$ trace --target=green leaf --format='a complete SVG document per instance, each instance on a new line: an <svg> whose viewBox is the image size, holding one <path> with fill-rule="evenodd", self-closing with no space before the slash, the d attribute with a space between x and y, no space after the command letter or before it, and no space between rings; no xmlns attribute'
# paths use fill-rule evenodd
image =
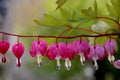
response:
<svg viewBox="0 0 120 80"><path fill-rule="evenodd" d="M54 23L59 21L58 20L58 19L50 15L44 14L44 16L46 20L46 21Z"/></svg>
<svg viewBox="0 0 120 80"><path fill-rule="evenodd" d="M71 16L69 11L65 9L61 8L60 9L60 13L62 20L62 22L66 25L68 25L68 21L70 16Z"/></svg>
<svg viewBox="0 0 120 80"><path fill-rule="evenodd" d="M97 16L95 14L91 7L87 8L89 9L82 9L81 12L84 17L89 18L93 18Z"/></svg>
<svg viewBox="0 0 120 80"><path fill-rule="evenodd" d="M98 16L98 6L96 0L95 0L94 4L94 8L95 16Z"/></svg>
<svg viewBox="0 0 120 80"><path fill-rule="evenodd" d="M45 17L44 20L35 20L36 23L43 26L50 26L57 27L55 26L59 27L57 26L63 26L65 25L61 23L60 20L53 16L45 14L44 17Z"/></svg>
<svg viewBox="0 0 120 80"><path fill-rule="evenodd" d="M69 21L72 17L72 15L69 10L67 10L62 8L58 9L60 10L60 12L59 16L60 14L59 18L46 14L44 14L44 20L35 20L36 23L40 25L47 26L61 27L60 26L64 27L70 24L68 23L71 21Z"/></svg>
<svg viewBox="0 0 120 80"><path fill-rule="evenodd" d="M114 7L114 8L118 14L119 19L120 17L120 0L111 0L112 4Z"/></svg>
<svg viewBox="0 0 120 80"><path fill-rule="evenodd" d="M90 7L87 9L82 9L81 12L83 16L83 17L88 18L94 18L98 16L98 6L96 0L95 0L94 5L92 10L92 7Z"/></svg>
<svg viewBox="0 0 120 80"><path fill-rule="evenodd" d="M120 18L120 0L111 0L111 3L113 8L116 12L118 15L119 16L116 16ZM112 12L110 11L109 11L110 13Z"/></svg>
<svg viewBox="0 0 120 80"><path fill-rule="evenodd" d="M106 4L108 10L111 16L112 15L116 17L119 17L119 15L113 7L114 6L109 5L111 4Z"/></svg>
<svg viewBox="0 0 120 80"><path fill-rule="evenodd" d="M57 23L52 23L51 21L51 23L46 21L38 20L34 20L38 25L51 27L59 27L64 25Z"/></svg>
<svg viewBox="0 0 120 80"><path fill-rule="evenodd" d="M73 21L76 16L76 13L77 12L73 11L71 18Z"/></svg>
<svg viewBox="0 0 120 80"><path fill-rule="evenodd" d="M57 6L56 10L57 10L63 6L67 1L68 0L57 0L56 2Z"/></svg>

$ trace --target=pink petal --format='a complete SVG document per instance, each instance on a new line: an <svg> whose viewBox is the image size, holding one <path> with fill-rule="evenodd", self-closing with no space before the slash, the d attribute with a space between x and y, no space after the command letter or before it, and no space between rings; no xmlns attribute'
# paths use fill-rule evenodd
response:
<svg viewBox="0 0 120 80"><path fill-rule="evenodd" d="M35 49L31 49L30 51L30 55L33 57L36 57L37 55L37 51Z"/></svg>
<svg viewBox="0 0 120 80"><path fill-rule="evenodd" d="M75 40L73 43L74 49L75 49L75 53L77 56L79 52L80 40Z"/></svg>
<svg viewBox="0 0 120 80"><path fill-rule="evenodd" d="M10 46L10 45L9 41L5 40L4 41L0 41L0 53L5 54L8 50Z"/></svg>
<svg viewBox="0 0 120 80"><path fill-rule="evenodd" d="M105 52L104 47L98 44L97 43L95 50L97 52L95 52L99 60L102 60L105 56Z"/></svg>
<svg viewBox="0 0 120 80"><path fill-rule="evenodd" d="M95 50L93 45L90 45L90 50L88 54L87 53L86 57L88 60L92 60L95 54Z"/></svg>
<svg viewBox="0 0 120 80"><path fill-rule="evenodd" d="M81 43L81 50L83 53L87 53L89 49L89 44L87 40L82 40Z"/></svg>
<svg viewBox="0 0 120 80"><path fill-rule="evenodd" d="M30 55L33 57L36 57L37 55L38 49L37 51L37 46L38 42L36 41L35 40L32 44L32 47L30 51ZM36 45L36 43L37 43L37 44Z"/></svg>
<svg viewBox="0 0 120 80"><path fill-rule="evenodd" d="M75 53L74 46L71 44L67 44L67 50L66 54L67 56L70 60L74 59Z"/></svg>
<svg viewBox="0 0 120 80"><path fill-rule="evenodd" d="M49 47L49 48L47 52L47 57L52 60L52 59L56 59L55 58L57 54L56 55L57 51L57 47L56 44L51 44Z"/></svg>
<svg viewBox="0 0 120 80"><path fill-rule="evenodd" d="M65 55L66 51L66 48L67 50L66 46L67 45L61 42L59 43L58 44L58 51L57 56L59 56L63 59L67 58L66 57L66 53Z"/></svg>
<svg viewBox="0 0 120 80"><path fill-rule="evenodd" d="M38 45L38 49L42 56L44 56L47 50L47 44L45 40L41 40L39 44Z"/></svg>
<svg viewBox="0 0 120 80"><path fill-rule="evenodd" d="M80 40L82 41L78 40L75 40L73 44L75 48L75 51L76 55L77 55L81 53L83 54L87 54L89 51L89 44L87 40Z"/></svg>
<svg viewBox="0 0 120 80"><path fill-rule="evenodd" d="M23 43L20 43L13 45L12 50L14 54L17 58L19 58L23 55L24 51L25 48Z"/></svg>
<svg viewBox="0 0 120 80"><path fill-rule="evenodd" d="M111 53L109 54L114 55L115 52L116 44L115 40L107 40L105 43L105 47L107 54Z"/></svg>
<svg viewBox="0 0 120 80"><path fill-rule="evenodd" d="M42 41L35 40L34 42L33 40L32 46L30 52L30 53L32 57L37 57L35 56L40 55L44 56L46 54L47 50L47 44L45 40L40 40Z"/></svg>
<svg viewBox="0 0 120 80"><path fill-rule="evenodd" d="M120 69L120 60L118 60L114 62L114 67L118 69Z"/></svg>
<svg viewBox="0 0 120 80"><path fill-rule="evenodd" d="M51 44L47 52L47 57L50 59L55 59L57 57L61 57L63 59L67 58L66 57L66 53L65 55L66 51L66 45L63 43L58 43L58 45L55 44Z"/></svg>

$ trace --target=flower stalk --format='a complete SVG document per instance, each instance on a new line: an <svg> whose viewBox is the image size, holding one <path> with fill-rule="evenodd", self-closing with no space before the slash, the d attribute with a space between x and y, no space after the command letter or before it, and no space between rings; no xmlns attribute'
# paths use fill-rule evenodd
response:
<svg viewBox="0 0 120 80"><path fill-rule="evenodd" d="M5 35L11 36L15 36L21 38L19 37L24 38L39 38L37 37L42 38L55 38L68 39L72 39L82 37L97 37L110 36L119 36L120 34L120 33L115 33L101 34L90 35L88 34L84 34L73 36L51 36L37 35L19 35L5 32L0 32L1 33Z"/></svg>

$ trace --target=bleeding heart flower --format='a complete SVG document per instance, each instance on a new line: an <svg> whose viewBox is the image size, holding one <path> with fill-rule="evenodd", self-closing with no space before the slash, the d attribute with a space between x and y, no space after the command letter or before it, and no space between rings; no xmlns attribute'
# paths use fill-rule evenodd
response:
<svg viewBox="0 0 120 80"><path fill-rule="evenodd" d="M17 66L20 67L21 65L21 58L24 52L25 48L23 43L18 43L14 45L13 44L12 49L13 53L17 59Z"/></svg>
<svg viewBox="0 0 120 80"><path fill-rule="evenodd" d="M82 64L83 65L84 65L86 54L88 54L90 49L89 46L89 44L87 40L75 40L73 44L75 48L75 52L77 56L78 54L80 56L80 60Z"/></svg>
<svg viewBox="0 0 120 80"><path fill-rule="evenodd" d="M6 61L5 53L7 52L10 46L10 45L9 41L5 40L4 41L0 41L0 52L2 55L2 59L1 59L4 64Z"/></svg>
<svg viewBox="0 0 120 80"><path fill-rule="evenodd" d="M70 71L71 65L71 60L73 60L75 55L75 50L73 45L71 44L66 44L67 47L65 55L66 55L65 61L65 65L68 71L69 69Z"/></svg>
<svg viewBox="0 0 120 80"><path fill-rule="evenodd" d="M114 62L114 64L115 68L120 69L120 60L118 60Z"/></svg>
<svg viewBox="0 0 120 80"><path fill-rule="evenodd" d="M47 50L47 44L45 40L42 40L40 41L37 40L32 43L32 47L30 51L31 56L33 57L37 57L38 58L38 62L39 68L41 66L42 62L42 56L44 56Z"/></svg>
<svg viewBox="0 0 120 80"><path fill-rule="evenodd" d="M114 63L115 57L114 56L115 52L116 44L115 40L107 40L105 43L105 47L106 53L108 56L108 60L112 63Z"/></svg>
<svg viewBox="0 0 120 80"><path fill-rule="evenodd" d="M94 67L97 71L98 67L97 60L102 60L105 56L105 52L104 47L98 44L94 47L93 45L90 45L90 51L88 55L87 56L88 61L89 60L93 60L94 62Z"/></svg>
<svg viewBox="0 0 120 80"><path fill-rule="evenodd" d="M65 59L67 55L65 54L66 52L66 45L64 43L60 43L56 44L52 43L54 44L51 44L47 52L47 57L51 60L56 59L57 61L57 67L59 71L61 67L60 60L61 59Z"/></svg>

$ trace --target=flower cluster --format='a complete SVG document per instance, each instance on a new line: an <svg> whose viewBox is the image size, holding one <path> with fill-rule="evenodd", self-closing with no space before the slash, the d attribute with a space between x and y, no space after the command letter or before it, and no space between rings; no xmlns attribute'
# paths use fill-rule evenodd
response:
<svg viewBox="0 0 120 80"><path fill-rule="evenodd" d="M44 40L37 40L33 41L30 51L30 55L34 58L37 58L38 64L40 67L42 63L42 57L45 56L49 58L51 60L55 60L57 61L57 65L56 66L58 70L61 68L60 60L65 60L65 66L67 70L70 70L71 66L72 65L71 60L73 60L75 56L79 56L80 57L80 61L83 66L85 62L85 58L86 59L90 61L94 61L94 68L97 69L98 69L97 59L98 60L102 60L106 57L108 56L108 61L109 59L110 63L114 63L114 66L119 69L120 69L120 60L116 61L115 60L114 54L115 54L116 43L115 40L110 39L110 40L105 41L104 46L103 46L100 44L88 44L90 43L86 40L76 40L72 43L66 43L66 44L62 42L56 43L58 44L54 43L53 43L48 46L47 42ZM18 43L13 45L12 47L12 51L17 60L17 62L16 63L19 68L21 65L21 58L24 52L25 48L23 43L19 42ZM2 55L2 59L1 59L4 64L6 61L5 53L7 52L10 46L10 42L6 40L2 40L1 42L0 40L0 52Z"/></svg>
<svg viewBox="0 0 120 80"><path fill-rule="evenodd" d="M17 66L20 67L21 65L21 56L23 55L24 51L25 48L23 43L20 43L13 45L12 48L13 53L15 56L17 60ZM2 59L1 60L4 64L6 61L6 56L5 55L8 50L10 47L10 42L6 40L0 40L0 52L2 55Z"/></svg>
<svg viewBox="0 0 120 80"><path fill-rule="evenodd" d="M110 63L114 63L115 67L117 68L119 68L120 63L119 63L120 61L115 61L114 55L115 53L116 44L115 40L110 40L112 39L105 41L104 46L103 46L100 44L95 44L97 45L93 44L95 45L89 44L90 43L86 40L76 40L72 43L66 43L66 44L62 42L56 43L58 44L54 43L50 44L49 48L45 40L43 40L37 41L37 40L32 43L32 47L31 48L30 53L33 58L37 57L38 59L38 65L41 66L42 62L42 56L46 56L47 57L51 60L55 60L57 61L57 65L56 66L58 70L61 68L60 60L65 60L65 66L67 70L70 70L72 63L71 65L71 60L73 60L75 56L79 56L80 57L80 61L83 66L85 62L85 58L86 59L90 61L94 61L94 68L97 69L98 69L97 59L98 60L102 60L106 57L108 56L108 61L109 59ZM116 66L117 64L117 67Z"/></svg>

